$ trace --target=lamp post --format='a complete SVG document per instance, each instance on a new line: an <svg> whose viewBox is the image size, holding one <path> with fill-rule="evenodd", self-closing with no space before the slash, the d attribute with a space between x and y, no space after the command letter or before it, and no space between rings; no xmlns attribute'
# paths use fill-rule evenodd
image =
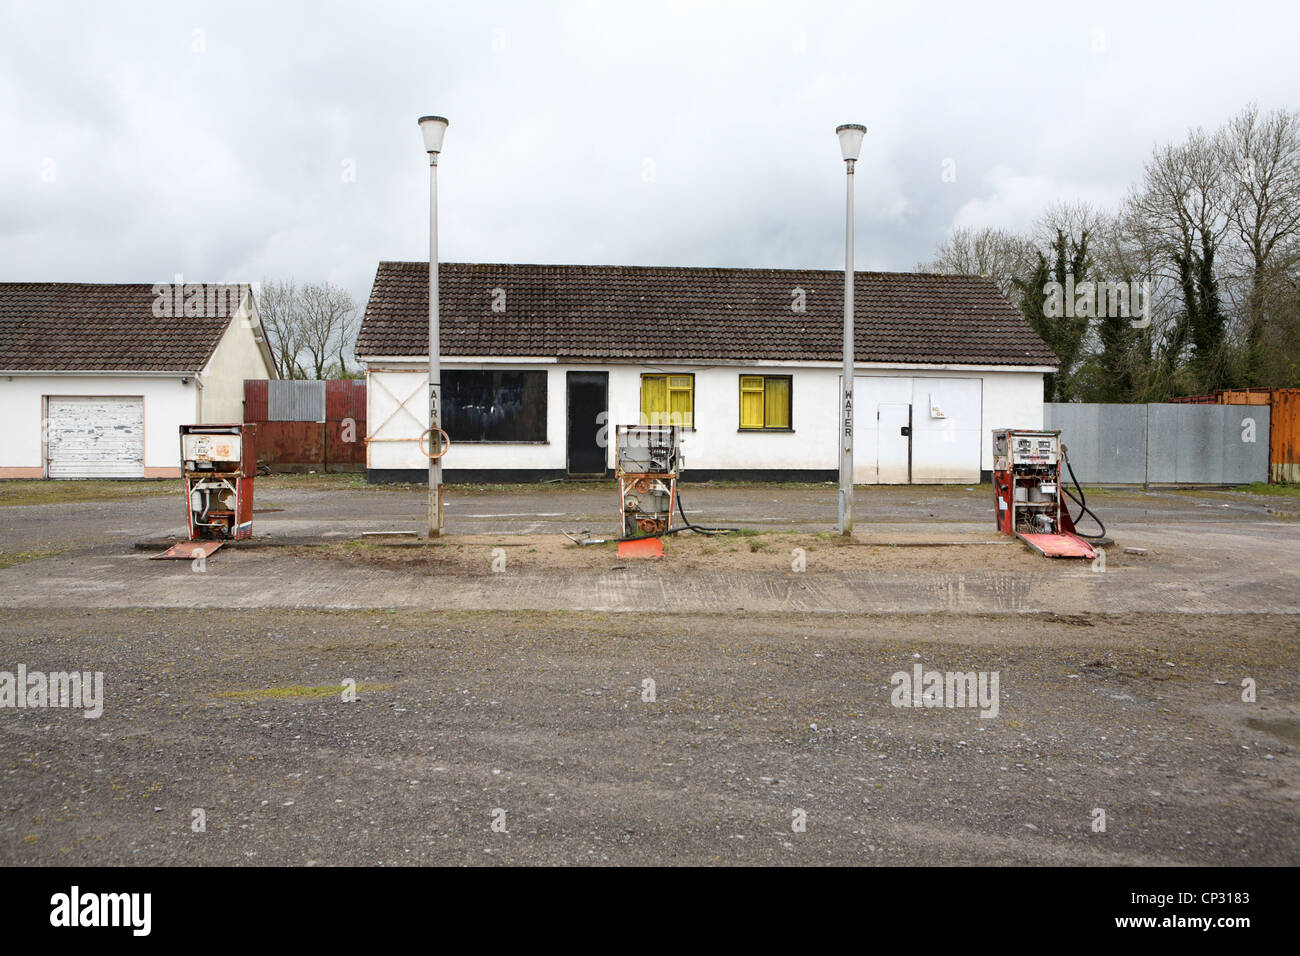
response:
<svg viewBox="0 0 1300 956"><path fill-rule="evenodd" d="M846 169L846 245L843 335L843 359L839 461L839 506L838 527L840 535L851 536L853 529L853 448L854 320L854 168L866 130L864 125L846 124L836 128Z"/></svg>
<svg viewBox="0 0 1300 956"><path fill-rule="evenodd" d="M429 349L428 360L430 451L434 451L434 442L438 442L440 452L440 349L437 227L437 163L448 121L440 116L425 116L418 119L430 165L429 281ZM431 457L429 467L428 537L432 538L440 536L443 529L442 467L440 457Z"/></svg>

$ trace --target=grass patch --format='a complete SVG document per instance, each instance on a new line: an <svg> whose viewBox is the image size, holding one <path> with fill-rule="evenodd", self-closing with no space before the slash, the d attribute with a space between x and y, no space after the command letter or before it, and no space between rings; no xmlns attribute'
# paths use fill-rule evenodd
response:
<svg viewBox="0 0 1300 956"><path fill-rule="evenodd" d="M343 685L325 685L317 686L293 685L288 687L255 689L219 692L216 696L228 699L254 701L259 700L314 699L341 695L347 688ZM358 694L369 691L379 691L391 688L392 684L358 684L355 689Z"/></svg>
<svg viewBox="0 0 1300 956"><path fill-rule="evenodd" d="M823 489L836 486L836 482L828 481L821 482L809 481L746 481L742 479L721 479L701 482L681 483L685 488L700 487L747 489L779 488L798 489Z"/></svg>
<svg viewBox="0 0 1300 956"><path fill-rule="evenodd" d="M256 478L256 490L358 490L367 488L390 489L408 490L413 485L368 485L364 473L285 473L267 476L262 474Z"/></svg>
<svg viewBox="0 0 1300 956"><path fill-rule="evenodd" d="M166 479L96 480L12 479L0 480L0 506L17 506L70 503L91 500L119 500L179 493L180 482L178 478Z"/></svg>
<svg viewBox="0 0 1300 956"><path fill-rule="evenodd" d="M1290 483L1283 483L1273 484L1262 482L1256 482L1246 485L1238 486L1232 489L1235 492L1272 496L1300 498L1300 484Z"/></svg>
<svg viewBox="0 0 1300 956"><path fill-rule="evenodd" d="M335 547L340 547L344 550L349 552L364 551L368 552L377 550L385 545L378 542L364 539L349 539L339 545L314 545L311 547L324 547L328 548Z"/></svg>
<svg viewBox="0 0 1300 956"><path fill-rule="evenodd" d="M40 560L64 553L64 549L53 550L12 552L0 552L0 570L28 562Z"/></svg>

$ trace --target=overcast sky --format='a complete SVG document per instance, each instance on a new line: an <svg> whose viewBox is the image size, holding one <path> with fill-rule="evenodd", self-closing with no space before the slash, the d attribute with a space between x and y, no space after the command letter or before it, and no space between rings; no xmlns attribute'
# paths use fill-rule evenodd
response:
<svg viewBox="0 0 1300 956"><path fill-rule="evenodd" d="M453 3L5 3L0 4L0 279L97 282L242 281L287 277L341 283L364 303L378 260L427 257L427 166L415 120L427 112L451 119L440 167L440 240L443 261L841 268L843 261L843 169L833 128L844 121L869 125L857 178L858 268L913 269L956 224L1025 227L1054 199L1117 202L1156 143L1177 139L1192 125L1216 126L1253 99L1265 109L1300 106L1300 4L1113 4L617 2Z"/></svg>

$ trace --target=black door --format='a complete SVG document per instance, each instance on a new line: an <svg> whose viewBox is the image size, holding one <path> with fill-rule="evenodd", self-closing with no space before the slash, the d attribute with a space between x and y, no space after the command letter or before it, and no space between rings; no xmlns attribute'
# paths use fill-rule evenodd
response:
<svg viewBox="0 0 1300 956"><path fill-rule="evenodd" d="M567 469L569 474L585 476L605 476L607 468L607 440L600 441L612 431L607 425L607 408L608 372L579 372L569 371L567 375Z"/></svg>

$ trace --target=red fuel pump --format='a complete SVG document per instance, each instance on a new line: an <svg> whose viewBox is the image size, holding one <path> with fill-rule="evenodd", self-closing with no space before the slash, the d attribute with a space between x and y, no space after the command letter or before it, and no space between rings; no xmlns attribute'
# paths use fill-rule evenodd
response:
<svg viewBox="0 0 1300 956"><path fill-rule="evenodd" d="M254 481L257 467L255 444L256 426L251 424L227 425L187 425L180 428L182 470L187 504L188 527L191 540L241 540L251 537Z"/></svg>
<svg viewBox="0 0 1300 956"><path fill-rule="evenodd" d="M1098 554L1093 546L1079 535L1065 500L1062 469L1065 457L1060 431L1040 431L1000 429L993 431L993 482L995 498L995 521L999 531L1017 537L1043 556L1093 558Z"/></svg>

